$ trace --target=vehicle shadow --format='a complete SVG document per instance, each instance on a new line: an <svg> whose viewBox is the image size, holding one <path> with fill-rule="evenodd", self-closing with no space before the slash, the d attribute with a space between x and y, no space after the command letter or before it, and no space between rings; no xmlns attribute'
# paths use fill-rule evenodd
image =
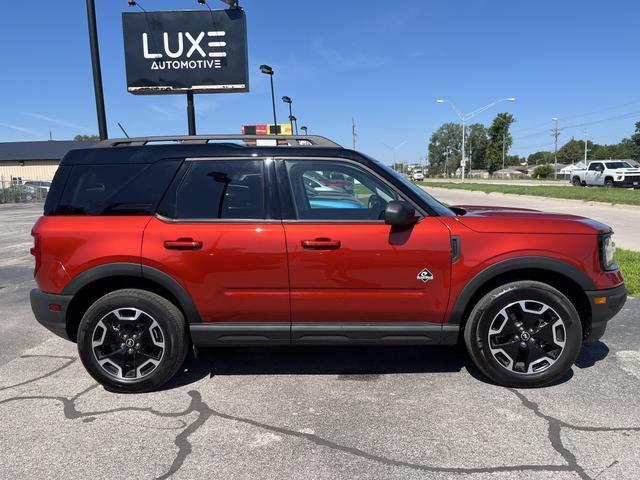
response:
<svg viewBox="0 0 640 480"><path fill-rule="evenodd" d="M463 347L415 346L280 346L276 347L230 347L199 350L197 359L191 352L183 368L164 388L171 389L187 385L207 377L211 378L218 375L336 375L342 379L368 381L385 374L418 373L454 373L468 367L470 361Z"/></svg>
<svg viewBox="0 0 640 480"><path fill-rule="evenodd" d="M486 384L495 385L472 362L462 345L452 347L428 346L289 346L267 347L232 347L200 349L196 358L190 353L181 371L161 389L168 390L188 385L203 379L224 375L336 375L340 380L373 381L381 375L411 373L454 373L466 369L472 377ZM608 356L609 349L603 342L584 345L574 365L583 370L591 367ZM550 386L563 384L572 378L574 373L572 368L561 378Z"/></svg>

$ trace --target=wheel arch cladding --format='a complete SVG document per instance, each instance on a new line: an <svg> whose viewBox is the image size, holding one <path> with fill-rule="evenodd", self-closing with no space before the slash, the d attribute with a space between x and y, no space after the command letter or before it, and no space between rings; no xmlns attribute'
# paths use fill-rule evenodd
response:
<svg viewBox="0 0 640 480"><path fill-rule="evenodd" d="M483 296L491 290L499 286L513 281L524 280L535 280L552 286L567 296L574 305L580 315L585 339L591 328L591 307L585 291L594 289L595 285L591 279L579 269L560 260L544 257L523 257L507 260L491 265L474 276L465 286L454 303L448 324L464 326L473 307L479 300Z"/></svg>
<svg viewBox="0 0 640 480"><path fill-rule="evenodd" d="M181 310L187 323L200 323L200 316L191 298L183 287L174 278L163 272L154 268L138 264L124 263L113 263L99 266L86 270L72 280L63 290L63 294L74 295L67 312L67 333L70 339L76 342L78 326L86 310L99 298L113 291L128 288L136 288L153 292L169 300Z"/></svg>

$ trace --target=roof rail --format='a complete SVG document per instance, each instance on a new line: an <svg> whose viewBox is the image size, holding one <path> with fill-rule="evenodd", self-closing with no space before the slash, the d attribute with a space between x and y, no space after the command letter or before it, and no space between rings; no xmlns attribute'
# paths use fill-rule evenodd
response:
<svg viewBox="0 0 640 480"><path fill-rule="evenodd" d="M293 147L303 147L307 146L337 148L343 148L342 146L322 136L310 135L301 136L297 135L265 135L217 134L215 135L199 135L191 136L187 135L169 136L158 136L122 138L104 140L95 146L100 147L135 146L142 146L157 143L169 143L173 142L187 144L204 144L216 142L223 142L229 140L240 140L248 145L253 146L259 143L258 140L270 140L275 141L277 146L286 145ZM259 145L262 146L272 146L270 145Z"/></svg>

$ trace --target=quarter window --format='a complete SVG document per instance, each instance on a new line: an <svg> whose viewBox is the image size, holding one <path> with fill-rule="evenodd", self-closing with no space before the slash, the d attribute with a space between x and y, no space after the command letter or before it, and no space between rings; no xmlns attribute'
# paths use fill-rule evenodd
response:
<svg viewBox="0 0 640 480"><path fill-rule="evenodd" d="M323 161L285 161L291 186L298 220L370 221L381 220L388 202L398 198L396 193L386 184L370 172L346 162Z"/></svg>
<svg viewBox="0 0 640 480"><path fill-rule="evenodd" d="M174 216L179 219L265 219L263 172L263 162L258 160L215 160L211 161L193 161L169 202L175 203L167 208L175 212Z"/></svg>

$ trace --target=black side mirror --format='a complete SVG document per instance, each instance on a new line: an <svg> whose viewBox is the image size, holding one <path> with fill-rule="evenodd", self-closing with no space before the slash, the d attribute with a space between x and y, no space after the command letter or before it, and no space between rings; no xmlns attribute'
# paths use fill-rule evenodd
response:
<svg viewBox="0 0 640 480"><path fill-rule="evenodd" d="M397 227L409 227L417 222L416 212L412 205L405 201L393 200L388 203L384 213L385 224Z"/></svg>

